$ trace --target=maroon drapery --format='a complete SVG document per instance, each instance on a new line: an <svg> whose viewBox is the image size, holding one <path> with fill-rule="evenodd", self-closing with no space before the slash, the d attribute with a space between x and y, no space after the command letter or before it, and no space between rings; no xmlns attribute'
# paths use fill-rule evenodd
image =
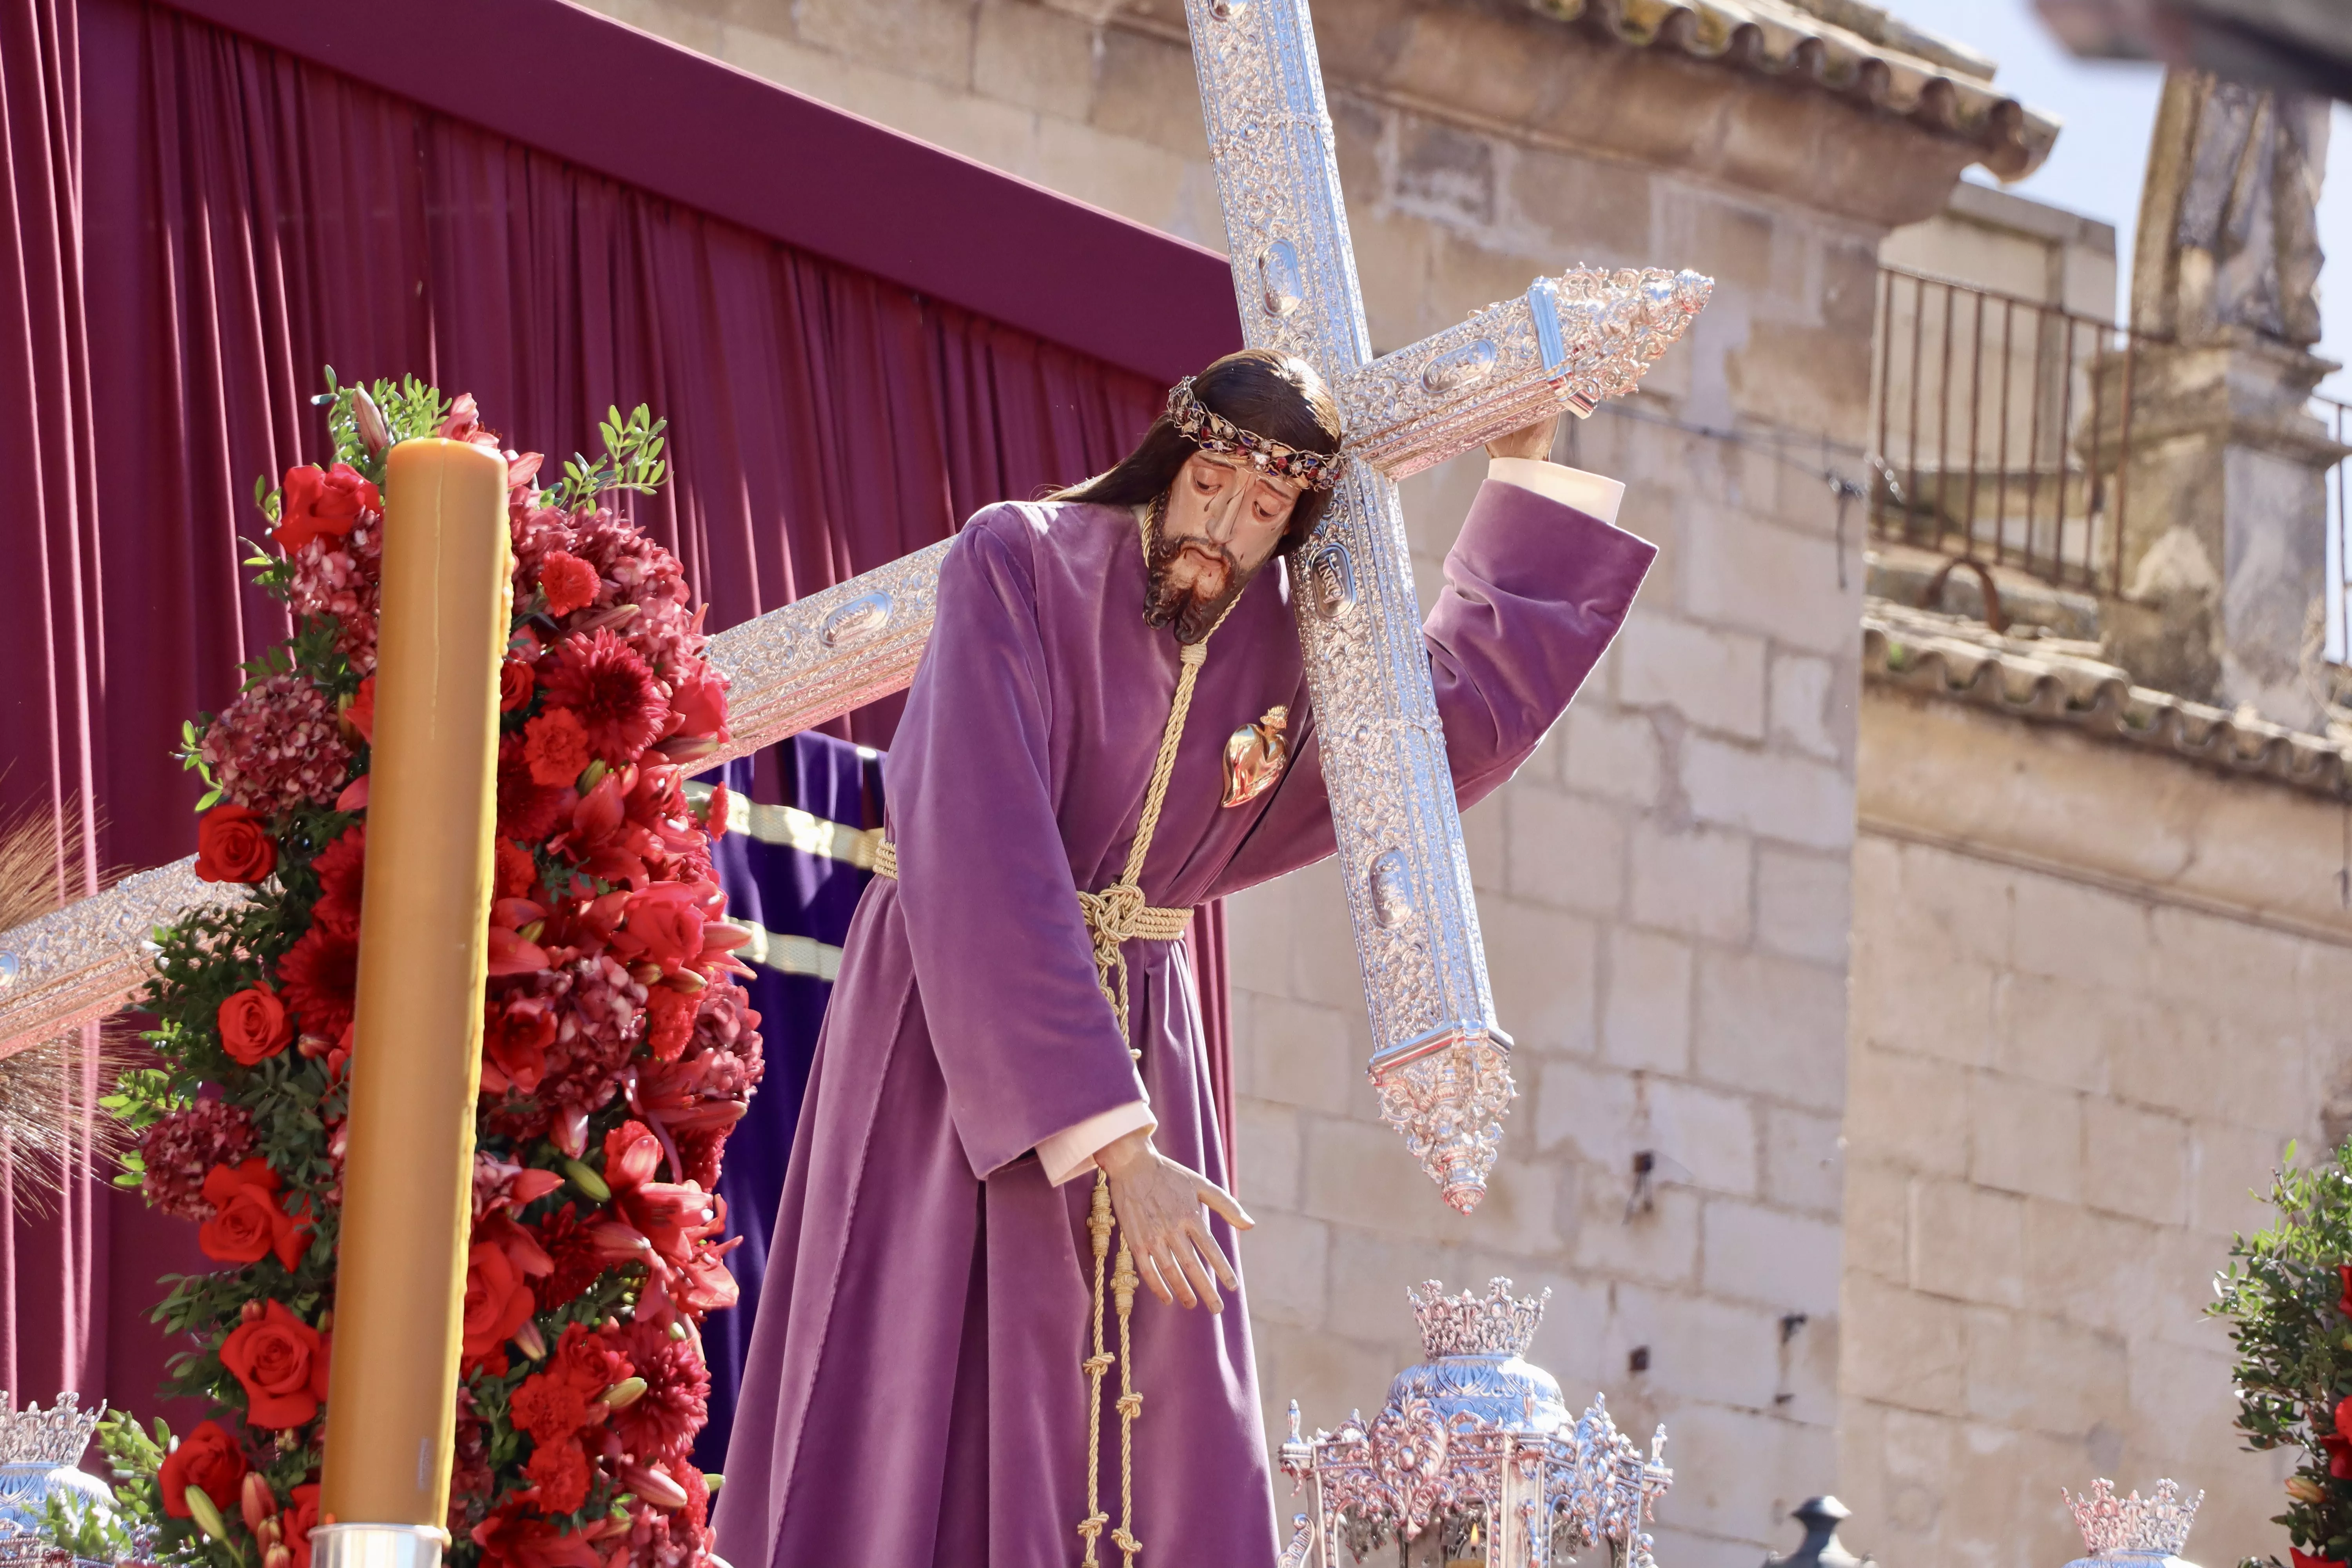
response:
<svg viewBox="0 0 2352 1568"><path fill-rule="evenodd" d="M1161 383L701 213L144 0L0 0L0 88L6 140L0 181L14 210L0 306L0 539L36 597L0 619L0 665L14 676L0 700L0 805L98 805L105 864L157 864L193 847L194 784L168 759L183 718L234 694L237 662L287 630L283 608L241 584L239 538L258 532L253 482L325 449L323 417L308 402L327 363L347 379L412 373L474 395L513 445L561 455L587 441L606 405L646 403L672 421L673 480L637 517L679 554L719 628L944 537L973 509L1107 467L1151 417ZM1 1258L6 1387L37 1397L67 1386L151 1408L163 1351L144 1321L158 1271L200 1265L188 1231L118 1195L96 1201L86 1180L53 1220L12 1215ZM1224 1048L1222 920L1206 913L1201 945L1213 1050ZM887 744L896 700L846 721L856 739Z"/></svg>

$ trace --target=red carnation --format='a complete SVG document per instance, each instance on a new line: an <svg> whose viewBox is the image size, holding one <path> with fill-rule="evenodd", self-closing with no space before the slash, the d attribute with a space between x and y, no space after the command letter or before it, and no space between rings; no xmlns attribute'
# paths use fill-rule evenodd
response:
<svg viewBox="0 0 2352 1568"><path fill-rule="evenodd" d="M223 1001L216 1010L216 1022L225 1051L238 1063L249 1068L283 1051L294 1037L285 1006L276 995L265 987L254 986L239 991Z"/></svg>
<svg viewBox="0 0 2352 1568"><path fill-rule="evenodd" d="M642 1461L655 1458L684 1458L707 1419L709 1373L689 1340L671 1340L667 1331L644 1321L624 1326L615 1336L635 1373L648 1384L643 1395L612 1415L611 1426L630 1455Z"/></svg>
<svg viewBox="0 0 2352 1568"><path fill-rule="evenodd" d="M193 1517L184 1494L191 1486L204 1492L225 1515L236 1506L247 1463L237 1440L215 1420L200 1422L163 1459L157 1478L166 1515L185 1520Z"/></svg>
<svg viewBox="0 0 2352 1568"><path fill-rule="evenodd" d="M648 991L646 1044L657 1060L667 1062L679 1058L690 1038L698 1006L698 999L666 984L653 986Z"/></svg>
<svg viewBox="0 0 2352 1568"><path fill-rule="evenodd" d="M571 637L558 647L552 667L544 673L543 683L551 704L572 711L583 728L588 751L615 767L632 762L661 734L668 714L649 667L636 652L610 631L600 629L589 637Z"/></svg>
<svg viewBox="0 0 2352 1568"><path fill-rule="evenodd" d="M586 1501L591 1475L587 1456L578 1440L539 1444L525 1468L525 1476L533 1483L532 1500L545 1513L559 1515L573 1513Z"/></svg>
<svg viewBox="0 0 2352 1568"><path fill-rule="evenodd" d="M278 975L281 994L290 1005L305 1033L334 1038L352 1018L359 952L355 931L338 931L325 923L315 923L278 963Z"/></svg>
<svg viewBox="0 0 2352 1568"><path fill-rule="evenodd" d="M271 874L276 864L276 847L260 815L242 805L223 804L205 813L199 823L195 873L201 880L257 884Z"/></svg>
<svg viewBox="0 0 2352 1568"><path fill-rule="evenodd" d="M571 785L593 759L587 731L580 718L566 708L554 708L530 720L525 730L525 754L531 779L543 787L561 788Z"/></svg>
<svg viewBox="0 0 2352 1568"><path fill-rule="evenodd" d="M558 550L548 552L541 569L540 585L546 597L548 614L558 618L594 603L600 589L599 578L593 565L566 552Z"/></svg>
<svg viewBox="0 0 2352 1568"><path fill-rule="evenodd" d="M538 868L530 853L512 839L501 837L495 841L494 900L527 898L538 881Z"/></svg>
<svg viewBox="0 0 2352 1568"><path fill-rule="evenodd" d="M348 465L340 462L324 473L314 466L297 467L287 471L281 496L280 517L271 537L287 554L294 554L317 537L348 535L362 510L381 512L383 504L377 488Z"/></svg>
<svg viewBox="0 0 2352 1568"><path fill-rule="evenodd" d="M220 1363L243 1384L248 1399L247 1417L248 1426L281 1429L304 1426L316 1416L328 1390L328 1345L319 1332L275 1300L265 1301L260 1317L239 1324L220 1345Z"/></svg>
<svg viewBox="0 0 2352 1568"><path fill-rule="evenodd" d="M320 882L320 895L312 912L313 922L355 936L358 931L363 888L365 826L354 824L334 840L312 862Z"/></svg>

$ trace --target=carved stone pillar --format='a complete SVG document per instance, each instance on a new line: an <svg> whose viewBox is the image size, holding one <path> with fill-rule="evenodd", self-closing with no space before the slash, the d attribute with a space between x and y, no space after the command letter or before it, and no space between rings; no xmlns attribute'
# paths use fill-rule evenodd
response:
<svg viewBox="0 0 2352 1568"><path fill-rule="evenodd" d="M2305 406L2313 388L2336 366L2308 352L2318 334L2315 205L2326 158L2326 104L2294 94L2261 92L2189 70L2168 73L2153 137L2132 281L2137 346L2101 363L2099 449L2121 456L2105 505L2119 514L2120 599L2106 607L2109 651L2142 682L2227 707L2250 702L2273 720L2300 727L2315 723L2321 710L2315 666L2324 569L2327 470L2346 454Z"/></svg>

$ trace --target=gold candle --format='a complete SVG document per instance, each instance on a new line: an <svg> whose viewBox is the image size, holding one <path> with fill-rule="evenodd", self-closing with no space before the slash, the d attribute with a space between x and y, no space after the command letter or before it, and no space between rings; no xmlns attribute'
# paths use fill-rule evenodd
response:
<svg viewBox="0 0 2352 1568"><path fill-rule="evenodd" d="M496 453L461 442L425 438L399 444L387 455L380 632L349 1127L320 1510L340 1528L320 1533L330 1563L428 1561L446 1516L464 1295L493 858L499 672L509 629L510 574L505 466Z"/></svg>

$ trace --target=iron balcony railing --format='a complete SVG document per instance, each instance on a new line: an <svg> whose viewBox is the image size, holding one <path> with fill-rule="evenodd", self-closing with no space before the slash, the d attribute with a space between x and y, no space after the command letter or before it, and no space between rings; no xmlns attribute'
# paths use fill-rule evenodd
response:
<svg viewBox="0 0 2352 1568"><path fill-rule="evenodd" d="M2122 524L2128 496L2120 457L2129 445L2134 367L2143 338L2123 327L2053 305L1891 266L1880 267L1873 375L1871 523L1874 534L1963 560L2012 567L2054 584L2096 593L2120 591Z"/></svg>

